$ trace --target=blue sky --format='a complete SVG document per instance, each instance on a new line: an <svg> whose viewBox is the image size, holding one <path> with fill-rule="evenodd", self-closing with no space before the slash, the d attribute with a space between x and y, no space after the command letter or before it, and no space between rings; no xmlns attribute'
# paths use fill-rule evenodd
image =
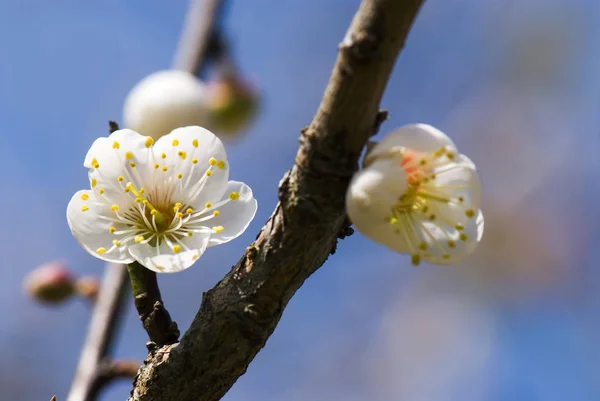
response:
<svg viewBox="0 0 600 401"><path fill-rule="evenodd" d="M600 101L600 51L593 45L600 25L600 4L590 0L568 1L428 0L399 59L381 106L391 111L382 133L409 122L427 122L445 130L480 167L488 204L486 225L492 239L466 268L410 267L405 256L394 254L356 234L339 244L338 252L296 293L269 343L224 399L228 401L275 399L287 401L344 399L354 401L596 400L600 393L598 351L600 294L594 244L600 239L598 204L598 105ZM82 160L93 139L106 134L107 119L120 119L122 102L129 89L143 76L171 65L187 2L102 0L98 2L25 0L0 2L0 115L4 169L0 237L4 246L0 338L0 386L10 399L36 400L66 395L90 313L83 301L53 310L34 305L21 291L21 280L33 267L53 259L66 259L79 274L101 274L103 265L79 248L65 223L65 206L74 192L88 184ZM358 5L358 0L234 1L224 22L241 70L262 90L263 111L246 135L227 146L233 178L250 184L259 202L259 213L245 235L228 245L211 249L191 270L159 278L168 308L182 329L188 327L203 293L230 269L274 209L279 179L292 163L301 126L308 124L316 110L336 55L336 49ZM146 337L131 306L116 351L119 356L144 359ZM126 399L128 382L109 388L103 399Z"/></svg>

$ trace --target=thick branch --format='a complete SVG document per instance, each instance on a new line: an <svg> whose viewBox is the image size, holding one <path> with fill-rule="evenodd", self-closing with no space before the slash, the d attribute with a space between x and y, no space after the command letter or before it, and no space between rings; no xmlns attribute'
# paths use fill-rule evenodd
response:
<svg viewBox="0 0 600 401"><path fill-rule="evenodd" d="M344 208L344 198L352 174L356 171L360 154L368 139L381 122L382 116L378 111L380 100L396 59L423 0L364 0L339 48L339 55L319 109L310 126L303 130L294 166L284 177L279 186L279 204L253 244L247 248L245 255L219 283L204 295L200 309L190 327L178 344L163 347L150 354L135 382L130 401L153 401L173 399L180 401L218 401L242 374L274 330L288 301L308 277L321 266L334 249L339 237L349 234Z"/></svg>

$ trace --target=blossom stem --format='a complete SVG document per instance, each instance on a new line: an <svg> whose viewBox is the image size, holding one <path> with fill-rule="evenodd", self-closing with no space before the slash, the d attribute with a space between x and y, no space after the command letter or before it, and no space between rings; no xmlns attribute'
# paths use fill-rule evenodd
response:
<svg viewBox="0 0 600 401"><path fill-rule="evenodd" d="M128 265L128 269L135 306L138 312L144 328L148 334L151 342L148 345L150 350L157 346L158 347L176 342L179 336L179 331L176 323L172 321L170 316L163 303L157 281L156 273L135 262Z"/></svg>

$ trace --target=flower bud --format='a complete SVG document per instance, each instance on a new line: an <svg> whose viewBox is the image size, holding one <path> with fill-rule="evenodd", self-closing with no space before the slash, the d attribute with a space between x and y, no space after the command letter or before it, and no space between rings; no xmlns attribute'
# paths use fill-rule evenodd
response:
<svg viewBox="0 0 600 401"><path fill-rule="evenodd" d="M96 299L100 288L100 283L97 277L85 276L78 279L75 283L75 290L79 296L93 301Z"/></svg>
<svg viewBox="0 0 600 401"><path fill-rule="evenodd" d="M193 75L187 72L178 70L167 70L154 73L146 77L135 86L129 93L125 101L123 115L124 128L128 128L138 132L143 135L157 139L177 128L196 125L205 126L207 115L207 91L205 85Z"/></svg>
<svg viewBox="0 0 600 401"><path fill-rule="evenodd" d="M257 113L259 101L259 97L256 91L251 85L239 78L234 76L225 76L216 79L208 83L209 100L208 105L210 120L209 124L213 131L222 136L232 136L239 133L248 127Z"/></svg>
<svg viewBox="0 0 600 401"><path fill-rule="evenodd" d="M41 266L32 271L24 280L24 287L28 295L39 302L50 304L57 304L68 300L74 294L75 286L74 288L75 279L73 274L69 271L64 262L56 261Z"/></svg>

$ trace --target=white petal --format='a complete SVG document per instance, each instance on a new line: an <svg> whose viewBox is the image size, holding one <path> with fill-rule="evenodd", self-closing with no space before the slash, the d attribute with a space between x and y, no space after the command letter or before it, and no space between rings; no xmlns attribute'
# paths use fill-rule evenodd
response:
<svg viewBox="0 0 600 401"><path fill-rule="evenodd" d="M190 206L195 209L203 209L205 202L215 202L221 198L227 187L229 172L229 167L224 146L218 137L208 130L197 126L191 126L176 129L159 139L154 146L154 154L160 164L166 166L168 170L167 174L176 179L177 174L182 174L181 181L175 192L174 199ZM201 180L205 181L199 196L189 198L197 192L198 184ZM221 169L219 165L210 166L211 159L224 163ZM207 177L206 172L210 169L211 175Z"/></svg>
<svg viewBox="0 0 600 401"><path fill-rule="evenodd" d="M404 169L392 159L381 159L376 161L367 168L359 171L354 176L348 190L346 200L347 211L351 220L357 219L369 219L379 221L384 221L391 216L392 209L399 199L406 191L408 187L406 173Z"/></svg>
<svg viewBox="0 0 600 401"><path fill-rule="evenodd" d="M253 197L252 190L245 184L241 182L229 181L227 189L223 199L226 199L230 193L235 192L239 193L239 199L230 201L217 209L220 214L209 221L212 226L223 226L222 232L212 234L210 239L209 246L219 245L230 241L241 235L246 229L254 217L257 210L257 202Z"/></svg>
<svg viewBox="0 0 600 401"><path fill-rule="evenodd" d="M380 141L373 148L369 153L369 157L388 152L391 148L407 148L417 152L427 153L436 151L444 147L448 147L455 149L456 147L452 140L445 134L441 131L429 125L423 124L412 124L398 128L387 135Z"/></svg>
<svg viewBox="0 0 600 401"><path fill-rule="evenodd" d="M464 225L464 229L460 232L453 227L442 225L438 225L433 222L424 222L426 229L424 238L428 246L423 259L432 264L452 264L460 262L474 251L481 240L484 229L484 220L482 212L478 211L476 217L470 220ZM460 239L460 233L466 235L466 238ZM453 247L450 247L448 241L452 241Z"/></svg>
<svg viewBox="0 0 600 401"><path fill-rule="evenodd" d="M109 262L122 263L129 263L133 261L127 250L127 247L123 244L111 251L99 254L98 250L103 248L107 251L113 247L113 240L124 239L109 232L109 228L114 225L117 229L123 228L122 225L115 225L113 223L102 218L102 216L112 216L111 208L99 201L91 191L82 190L75 193L68 205L67 210L67 220L72 233L81 246L92 255L98 258ZM82 196L88 198L83 201ZM84 212L82 208L88 208Z"/></svg>
<svg viewBox="0 0 600 401"><path fill-rule="evenodd" d="M188 268L193 265L204 252L208 244L211 233L208 231L195 233L190 237L185 236L179 239L184 245L179 253L174 253L172 249L166 242L162 241L158 248L149 244L135 244L131 246L129 250L132 256L141 264L147 268L158 273L172 273L179 272ZM178 243L172 242L173 245Z"/></svg>
<svg viewBox="0 0 600 401"><path fill-rule="evenodd" d="M150 152L147 146L148 138L128 129L114 131L108 138L100 138L95 141L85 157L84 166L90 168L89 175L90 180L96 193L103 192L103 197L109 202L117 205L122 209L128 208L135 197L125 193L124 188L127 183L132 182L138 190L148 181L149 174ZM98 167L93 167L96 162ZM123 178L119 182L119 177Z"/></svg>
<svg viewBox="0 0 600 401"><path fill-rule="evenodd" d="M151 74L138 83L130 92L125 101L123 118L125 126L156 139L176 128L194 125L202 125L206 122L207 98L207 91L203 83L190 73L177 70L168 70Z"/></svg>

